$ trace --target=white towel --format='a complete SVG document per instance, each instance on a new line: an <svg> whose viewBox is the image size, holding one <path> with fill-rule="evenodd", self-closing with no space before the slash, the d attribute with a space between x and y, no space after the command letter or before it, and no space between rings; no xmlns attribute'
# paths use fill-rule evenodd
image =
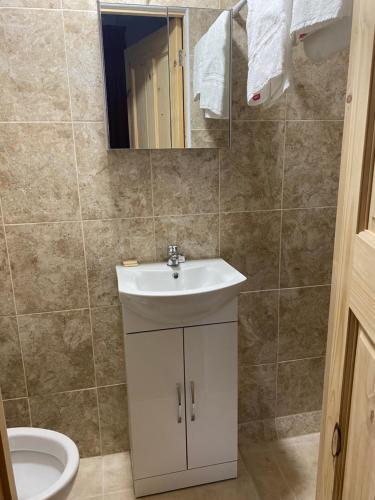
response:
<svg viewBox="0 0 375 500"><path fill-rule="evenodd" d="M205 118L225 119L229 119L229 78L230 56L230 38L231 34L230 25L231 16L229 11L224 11L220 15L198 42L195 47L194 54L193 91L194 100L200 100L200 108L205 110Z"/></svg>
<svg viewBox="0 0 375 500"><path fill-rule="evenodd" d="M248 66L247 99L249 105L253 106L261 104L272 105L276 99L282 95L290 85L291 49L290 29L292 10L292 0L248 0L248 14L246 23L248 42Z"/></svg>
<svg viewBox="0 0 375 500"><path fill-rule="evenodd" d="M350 46L352 19L351 17L344 17L313 33L308 36L303 40L305 53L311 60L318 62L328 59L334 54L343 50Z"/></svg>
<svg viewBox="0 0 375 500"><path fill-rule="evenodd" d="M308 34L320 29L336 20L352 16L352 0L293 0L293 7L291 29L291 34L298 40L303 40Z"/></svg>

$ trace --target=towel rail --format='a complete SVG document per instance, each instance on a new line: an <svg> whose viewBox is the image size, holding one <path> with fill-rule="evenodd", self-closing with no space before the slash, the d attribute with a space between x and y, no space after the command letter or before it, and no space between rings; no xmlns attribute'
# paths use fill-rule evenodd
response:
<svg viewBox="0 0 375 500"><path fill-rule="evenodd" d="M235 17L239 15L240 10L244 7L247 2L247 0L240 0L232 9L232 13L233 17Z"/></svg>

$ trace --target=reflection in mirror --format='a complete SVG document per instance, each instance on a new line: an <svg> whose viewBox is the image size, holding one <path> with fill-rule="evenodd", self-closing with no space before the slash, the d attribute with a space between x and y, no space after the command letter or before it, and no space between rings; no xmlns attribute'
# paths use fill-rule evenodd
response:
<svg viewBox="0 0 375 500"><path fill-rule="evenodd" d="M182 148L228 147L230 140L230 96L231 12L214 9L202 9L175 7L143 6L100 3L100 16L102 33L103 65L105 74L108 141L109 148L155 149Z"/></svg>

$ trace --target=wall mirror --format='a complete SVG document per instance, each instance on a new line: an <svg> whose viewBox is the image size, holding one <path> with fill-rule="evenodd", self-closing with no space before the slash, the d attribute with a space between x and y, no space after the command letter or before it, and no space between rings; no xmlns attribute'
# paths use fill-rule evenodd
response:
<svg viewBox="0 0 375 500"><path fill-rule="evenodd" d="M113 149L223 148L230 147L231 69L231 32L232 24L231 11L218 9L132 5L98 2L102 39L103 66L106 94L108 148Z"/></svg>

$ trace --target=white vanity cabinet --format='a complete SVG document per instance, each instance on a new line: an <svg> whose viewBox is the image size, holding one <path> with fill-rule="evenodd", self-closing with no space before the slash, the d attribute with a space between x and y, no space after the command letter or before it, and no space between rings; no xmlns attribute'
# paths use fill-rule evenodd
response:
<svg viewBox="0 0 375 500"><path fill-rule="evenodd" d="M136 497L234 477L237 473L237 321L228 322L132 333L125 333L125 341L130 439L134 485ZM232 305L235 315L237 310L237 299ZM123 306L124 322L126 327L126 307Z"/></svg>

